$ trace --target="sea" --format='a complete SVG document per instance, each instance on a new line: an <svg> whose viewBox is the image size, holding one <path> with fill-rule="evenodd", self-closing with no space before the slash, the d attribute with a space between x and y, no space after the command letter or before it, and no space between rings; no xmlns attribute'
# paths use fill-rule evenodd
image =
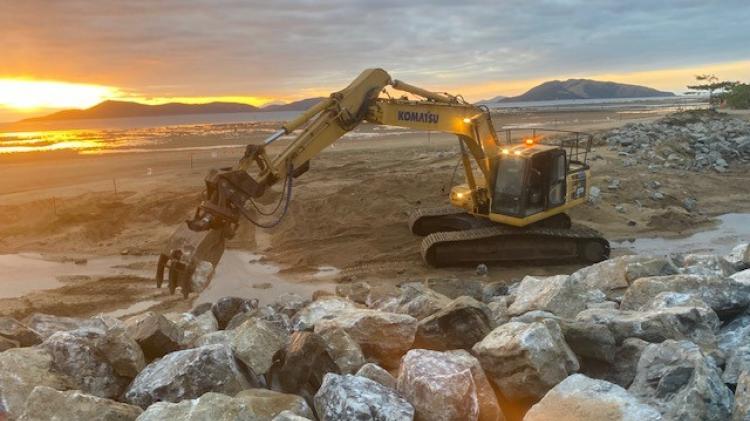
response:
<svg viewBox="0 0 750 421"><path fill-rule="evenodd" d="M299 115L301 111L281 111L277 112L263 112L208 114L197 114L169 116L18 123L0 124L0 155L40 152L72 152L83 154L158 151L162 149L210 149L241 146L249 138L262 138L276 130L282 122L290 120ZM705 106L705 100L695 97L677 96L677 97L517 102L508 102L485 104L493 113L534 112L596 111L635 112L669 112ZM350 137L362 136L375 137L394 133L387 127L376 127L373 133L349 133Z"/></svg>

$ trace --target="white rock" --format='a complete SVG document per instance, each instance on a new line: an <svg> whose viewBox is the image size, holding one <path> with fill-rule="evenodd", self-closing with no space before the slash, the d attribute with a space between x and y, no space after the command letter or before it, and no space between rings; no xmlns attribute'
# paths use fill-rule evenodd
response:
<svg viewBox="0 0 750 421"><path fill-rule="evenodd" d="M295 330L308 330L313 328L321 320L332 317L345 310L354 309L357 307L351 301L341 298L332 296L328 296L312 302L297 312L292 319L292 328Z"/></svg>
<svg viewBox="0 0 750 421"><path fill-rule="evenodd" d="M321 386L314 398L314 405L320 421L364 420L395 421L411 420L414 416L414 407L393 390L383 386L376 382L366 378L357 376L328 373L324 378Z"/></svg>
<svg viewBox="0 0 750 421"><path fill-rule="evenodd" d="M648 345L642 354L638 364L636 377L628 390L643 402L650 404L661 411L665 419L684 420L700 420L713 421L726 420L730 417L733 405L733 395L721 380L721 372L711 359L704 356L696 345L688 341L678 341L668 340L661 343Z"/></svg>
<svg viewBox="0 0 750 421"><path fill-rule="evenodd" d="M601 380L595 380L580 374L573 374L550 390L542 399L530 409L524 417L524 421L597 421L601 420L616 421L659 421L663 418L657 409L642 403L620 386Z"/></svg>
<svg viewBox="0 0 750 421"><path fill-rule="evenodd" d="M18 348L8 350L0 353L0 409L6 411L11 420L21 415L25 402L36 386L45 386L64 391L72 386L72 380L54 371L52 356L45 350L41 348Z"/></svg>
<svg viewBox="0 0 750 421"><path fill-rule="evenodd" d="M257 383L257 379L247 378L237 363L231 350L226 346L217 344L175 352L151 363L134 379L124 397L125 401L145 409L155 402L162 401L176 402L187 399L197 398L208 392L218 392L232 394L251 387L253 383Z"/></svg>
<svg viewBox="0 0 750 421"><path fill-rule="evenodd" d="M273 362L273 357L275 353L286 346L289 342L290 338L287 332L263 320L256 318L252 318L236 328L231 341L231 347L236 357L242 361L258 375L266 373L270 368Z"/></svg>
<svg viewBox="0 0 750 421"><path fill-rule="evenodd" d="M515 293L516 299L510 306L508 310L511 315L519 315L531 311L538 310L547 311L564 318L573 318L581 311L586 310L588 302L601 302L605 300L604 294L598 290L589 289L585 283L567 275L558 275L549 277L540 277L528 276L524 277Z"/></svg>
<svg viewBox="0 0 750 421"><path fill-rule="evenodd" d="M706 303L721 317L736 314L742 311L750 305L750 285L746 285L729 278L714 276L684 275L672 275L670 276L662 276L642 278L635 281L626 292L621 304L622 310L637 310L647 304L658 294L662 292L678 292L693 295Z"/></svg>
<svg viewBox="0 0 750 421"><path fill-rule="evenodd" d="M473 354L476 355L486 373L509 399L541 398L546 392L573 372L579 370L579 362L564 340L559 326L552 319L529 324L517 322L510 322L500 326L473 347Z"/></svg>
<svg viewBox="0 0 750 421"><path fill-rule="evenodd" d="M448 421L459 420L473 421L478 419L479 411L479 405L476 388L470 366L459 362L446 353L434 351L416 349L410 351L404 356L397 382L397 390L414 406L417 419L422 420Z"/></svg>
<svg viewBox="0 0 750 421"><path fill-rule="evenodd" d="M347 332L351 338L359 344L365 356L375 358L383 365L389 367L409 349L414 341L417 328L417 320L409 315L390 313L366 309L339 311L335 316L329 319L319 321L315 328L315 333L322 333L330 329L340 328Z"/></svg>
<svg viewBox="0 0 750 421"><path fill-rule="evenodd" d="M85 394L79 391L67 391L63 392L44 386L37 386L30 395L25 403L23 413L17 421L79 420L116 421L128 421L135 420L142 412L141 408L107 399Z"/></svg>

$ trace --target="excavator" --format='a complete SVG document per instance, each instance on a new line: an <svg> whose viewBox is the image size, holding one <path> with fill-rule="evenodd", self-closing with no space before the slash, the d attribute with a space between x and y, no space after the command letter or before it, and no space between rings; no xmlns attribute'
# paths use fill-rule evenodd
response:
<svg viewBox="0 0 750 421"><path fill-rule="evenodd" d="M590 168L586 161L568 154L566 148L529 138L519 143L501 143L493 126L489 110L466 102L461 96L429 91L392 78L385 70L375 68L364 71L343 90L336 92L282 126L260 144L249 144L236 166L211 170L205 180L205 194L192 219L181 225L169 240L158 260L156 283L160 288L166 276L172 294L179 286L186 298L195 284L205 284L195 278L208 278L224 253L225 241L233 237L242 217L259 227L267 228L279 223L287 212L292 198L293 182L310 168L310 161L327 147L364 122L427 131L457 135L465 183L451 187L448 207L414 210L409 219L409 227L415 235L422 236L421 253L425 263L436 267L498 262L583 260L596 263L609 257L609 242L593 229L572 224L566 211L587 201L591 179ZM279 182L283 187L273 213L265 210L258 203ZM276 156L270 156L267 147L282 138L293 134L291 141ZM260 216L277 218L268 224L260 221ZM403 92L396 99L390 92Z"/></svg>

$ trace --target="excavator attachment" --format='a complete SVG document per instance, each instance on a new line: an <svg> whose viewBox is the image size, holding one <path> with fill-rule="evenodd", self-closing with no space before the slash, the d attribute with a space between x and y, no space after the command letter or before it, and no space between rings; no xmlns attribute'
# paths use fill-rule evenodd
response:
<svg viewBox="0 0 750 421"><path fill-rule="evenodd" d="M222 229L211 229L200 231L195 231L190 228L187 223L183 223L173 234L160 255L158 262L156 278L157 287L161 288L166 279L169 290L173 295L178 287L186 298L193 291L200 291L206 287L214 270L225 250L225 235Z"/></svg>

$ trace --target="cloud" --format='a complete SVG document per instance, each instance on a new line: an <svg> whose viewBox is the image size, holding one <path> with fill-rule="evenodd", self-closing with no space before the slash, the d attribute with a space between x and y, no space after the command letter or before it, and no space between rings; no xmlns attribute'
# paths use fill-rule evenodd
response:
<svg viewBox="0 0 750 421"><path fill-rule="evenodd" d="M470 1L337 0L307 1L192 0L66 1L28 0L0 2L0 76L32 75L36 77L116 86L135 95L150 96L250 95L270 97L295 98L341 88L365 67L383 67L399 78L438 90L495 83L504 80L538 80L566 75L611 74L743 60L750 56L746 25L750 18L750 4L745 0L702 1L540 0Z"/></svg>

